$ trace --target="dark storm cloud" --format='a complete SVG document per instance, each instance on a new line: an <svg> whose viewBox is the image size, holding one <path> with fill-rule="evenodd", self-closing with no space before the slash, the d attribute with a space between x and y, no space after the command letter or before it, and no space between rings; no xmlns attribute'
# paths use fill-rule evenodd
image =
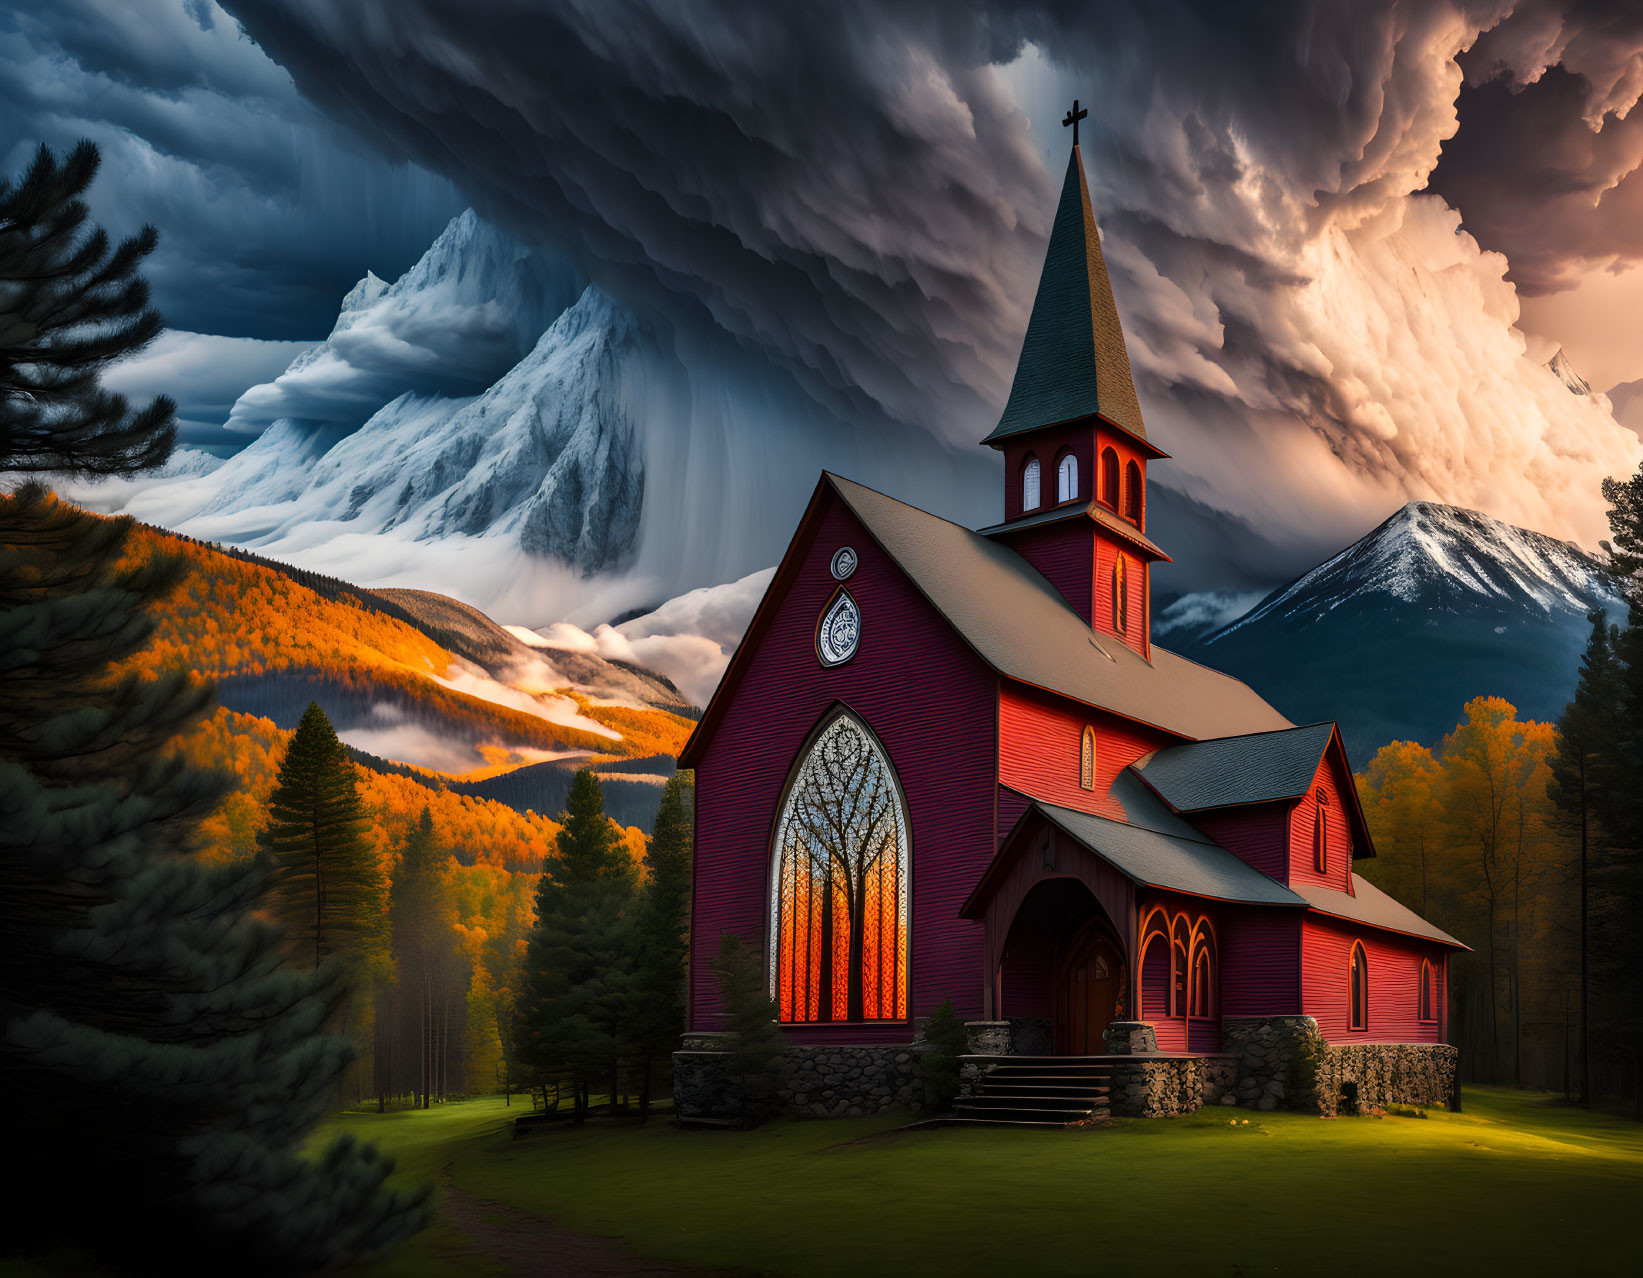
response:
<svg viewBox="0 0 1643 1278"><path fill-rule="evenodd" d="M1431 187L1460 210L1470 231L1487 247L1506 254L1520 292L1532 296L1568 287L1591 267L1643 260L1643 109L1634 109L1643 91L1643 6L1632 0L1526 4L1488 32L1461 59L1468 81L1459 98L1460 131L1446 144Z"/></svg>
<svg viewBox="0 0 1643 1278"><path fill-rule="evenodd" d="M1612 421L1520 357L1515 297L1435 198L1417 198L1454 127L1460 53L1511 9L1510 0L1337 3L866 3L774 6L749 0L574 0L549 6L517 0L229 0L229 7L315 104L384 151L445 174L488 215L564 250L588 276L631 306L716 325L798 370L814 391L963 442L987 430L1008 386L1066 152L1054 122L1075 92L1090 106L1084 154L1151 427L1179 460L1159 475L1201 503L1267 531L1271 566L1342 544L1410 495L1457 502L1570 536L1594 533L1578 517L1602 473L1634 464Z"/></svg>
<svg viewBox="0 0 1643 1278"><path fill-rule="evenodd" d="M210 0L53 0L48 4L0 4L0 169L15 174L41 141L62 149L87 136L101 145L104 166L90 196L95 217L117 235L152 221L163 237L147 271L166 321L175 328L261 339L317 339L329 329L342 295L368 268L391 278L411 263L462 204L448 182L367 147L313 109L279 68Z"/></svg>

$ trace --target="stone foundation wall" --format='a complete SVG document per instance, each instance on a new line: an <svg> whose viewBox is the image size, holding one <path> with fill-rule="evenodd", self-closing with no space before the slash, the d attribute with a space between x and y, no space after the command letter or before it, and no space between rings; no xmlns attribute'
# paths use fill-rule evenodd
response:
<svg viewBox="0 0 1643 1278"><path fill-rule="evenodd" d="M1282 1108L1331 1115L1399 1104L1438 1107L1449 1102L1459 1054L1449 1045L1393 1043L1327 1044L1310 1017L1227 1018L1223 1023L1224 1054L1204 1056L1157 1055L1152 1027L1143 1022L1118 1022L1106 1045L1114 1059L1110 1110L1115 1116L1164 1117L1188 1113L1208 1104L1236 1105L1267 1111ZM861 1046L795 1046L785 1049L773 1112L755 1116L844 1117L919 1109L924 1099L917 1060L922 1046L910 1044ZM673 1058L675 1109L681 1119L737 1120L741 1116L739 1082L730 1072L721 1034L687 1034ZM1043 1022L1027 1019L968 1023L971 1055L961 1063L961 1087L965 1095L1003 1058L1048 1052L1011 1052L1017 1042L1036 1046Z"/></svg>
<svg viewBox="0 0 1643 1278"><path fill-rule="evenodd" d="M782 1052L781 1079L773 1098L773 1112L754 1116L759 1119L777 1116L810 1118L855 1117L892 1110L916 1110L923 1102L923 1090L913 1044L855 1046L792 1046ZM685 1035L682 1049L673 1055L675 1113L682 1119L736 1120L741 1117L740 1084L721 1049L722 1035Z"/></svg>
<svg viewBox="0 0 1643 1278"><path fill-rule="evenodd" d="M1223 1048L1237 1059L1238 1073L1233 1095L1237 1104L1263 1110L1286 1108L1332 1115L1394 1104L1442 1106L1448 1103L1458 1063L1458 1050L1446 1044L1404 1043L1327 1044L1312 1017L1227 1018L1223 1023Z"/></svg>
<svg viewBox="0 0 1643 1278"><path fill-rule="evenodd" d="M1401 1104L1445 1108L1450 1101L1459 1051L1448 1044L1386 1044L1331 1045L1319 1069L1316 1088L1322 1113L1367 1112L1370 1108Z"/></svg>

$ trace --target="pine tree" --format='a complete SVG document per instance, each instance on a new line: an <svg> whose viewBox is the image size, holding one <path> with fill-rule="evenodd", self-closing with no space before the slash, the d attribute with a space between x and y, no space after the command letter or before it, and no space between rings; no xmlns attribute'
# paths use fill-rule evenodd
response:
<svg viewBox="0 0 1643 1278"><path fill-rule="evenodd" d="M780 1065L785 1043L777 1023L778 1009L766 986L763 957L734 934L725 934L712 966L718 981L729 1028L728 1050L731 1068L740 1085L742 1125L751 1127L769 1116L772 1100L781 1080Z"/></svg>
<svg viewBox="0 0 1643 1278"><path fill-rule="evenodd" d="M125 1269L173 1269L182 1245L191 1267L217 1272L276 1273L326 1266L389 1244L420 1226L422 1201L383 1187L390 1163L344 1139L315 1160L303 1150L351 1056L348 1044L323 1029L343 995L340 971L286 968L276 929L256 913L266 867L258 860L208 867L193 856L198 822L224 794L226 779L191 768L171 746L211 703L209 690L178 673L150 681L117 674L151 632L150 607L182 573L179 560L129 556L129 522L90 517L31 485L0 501L0 1093L6 1097L8 1147L28 1151L27 1173L8 1191L5 1248L53 1247L68 1239Z"/></svg>
<svg viewBox="0 0 1643 1278"><path fill-rule="evenodd" d="M356 770L319 705L311 701L283 757L259 843L270 854L274 868L270 883L270 897L291 941L309 955L315 969L330 956L346 957L358 966L381 956L386 926L387 882L365 836L367 820L358 794Z"/></svg>
<svg viewBox="0 0 1643 1278"><path fill-rule="evenodd" d="M655 1066L669 1060L685 1025L685 980L693 851L694 796L692 782L682 774L667 781L655 825L644 859L648 878L636 913L633 987L626 1033L641 1069L640 1107L641 1121L648 1117Z"/></svg>
<svg viewBox="0 0 1643 1278"><path fill-rule="evenodd" d="M1579 946L1580 960L1578 1029L1579 1104L1589 1106L1591 1098L1590 1044L1590 977L1591 859L1594 819L1601 804L1601 781L1611 766L1620 733L1619 713L1620 675L1614 652L1619 634L1600 609L1589 616L1593 628L1582 660L1575 695L1557 724L1556 750L1551 759L1548 793L1579 842Z"/></svg>
<svg viewBox="0 0 1643 1278"><path fill-rule="evenodd" d="M457 961L453 911L447 880L448 859L436 839L430 808L426 804L402 851L391 893L392 948L397 999L416 1026L417 1064L414 1078L421 1107L430 1107L433 1096L445 1096L448 1052L443 1050L441 1027L448 1018L448 1005Z"/></svg>
<svg viewBox="0 0 1643 1278"><path fill-rule="evenodd" d="M627 913L634 893L634 870L605 812L599 780L590 769L582 769L573 780L557 840L557 858L540 876L536 900L536 921L528 939L516 1012L515 1051L518 1059L540 1083L564 1081L572 1086L577 1122L587 1117L591 1084L615 1080L622 1017L627 1005L629 939Z"/></svg>
<svg viewBox="0 0 1643 1278"><path fill-rule="evenodd" d="M43 145L20 180L0 179L0 471L118 474L161 465L170 454L175 439L175 402L164 395L138 411L99 385L100 374L111 363L139 351L162 331L162 319L148 303L148 289L136 269L157 244L157 233L151 225L111 249L107 233L89 225L83 199L100 165L96 146L83 140L61 162Z"/></svg>

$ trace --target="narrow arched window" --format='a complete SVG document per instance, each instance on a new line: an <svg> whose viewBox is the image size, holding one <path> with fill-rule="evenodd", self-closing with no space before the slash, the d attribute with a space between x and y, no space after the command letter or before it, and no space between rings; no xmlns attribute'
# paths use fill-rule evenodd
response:
<svg viewBox="0 0 1643 1278"><path fill-rule="evenodd" d="M1076 456L1069 454L1061 459L1058 468L1058 502L1065 502L1075 499L1078 495L1078 469Z"/></svg>
<svg viewBox="0 0 1643 1278"><path fill-rule="evenodd" d="M1080 787L1085 790L1093 791L1095 787L1095 774L1097 757L1095 729L1087 725L1082 732L1080 758Z"/></svg>
<svg viewBox="0 0 1643 1278"><path fill-rule="evenodd" d="M1113 448L1109 447L1103 450L1101 457L1102 490L1101 497L1104 502L1115 509L1119 507L1119 484L1120 466L1118 454Z"/></svg>
<svg viewBox="0 0 1643 1278"><path fill-rule="evenodd" d="M1113 622L1115 631L1121 635L1127 632L1127 611L1128 599L1126 557L1121 553L1115 557L1112 578L1112 595Z"/></svg>
<svg viewBox="0 0 1643 1278"><path fill-rule="evenodd" d="M815 736L793 769L772 850L769 986L782 1022L897 1020L906 1019L910 852L908 822L900 787L883 746L857 717L842 710Z"/></svg>
<svg viewBox="0 0 1643 1278"><path fill-rule="evenodd" d="M1024 511L1038 508L1041 503L1041 470L1040 463L1036 457L1030 457L1025 464L1022 479L1022 507Z"/></svg>
<svg viewBox="0 0 1643 1278"><path fill-rule="evenodd" d="M1171 980L1170 943L1168 936L1159 931L1148 936L1143 947L1143 959L1141 967L1141 1018L1154 1020L1169 1016L1170 984Z"/></svg>
<svg viewBox="0 0 1643 1278"><path fill-rule="evenodd" d="M1194 947L1191 970L1190 1015L1199 1018L1212 1018L1215 1014L1215 989L1216 969L1214 939L1208 924L1206 920L1200 923L1194 934Z"/></svg>
<svg viewBox="0 0 1643 1278"><path fill-rule="evenodd" d="M1315 796L1314 853L1315 869L1318 874L1328 874L1328 846L1327 793L1320 787Z"/></svg>
<svg viewBox="0 0 1643 1278"><path fill-rule="evenodd" d="M1132 522L1140 524L1142 512L1142 477L1140 467L1136 461L1132 460L1126 465L1125 478L1125 490L1124 513Z"/></svg>
<svg viewBox="0 0 1643 1278"><path fill-rule="evenodd" d="M1362 943L1358 942L1353 947L1350 966L1350 1029L1358 1031L1366 1030L1368 1021L1368 967L1366 953Z"/></svg>
<svg viewBox="0 0 1643 1278"><path fill-rule="evenodd" d="M1171 993L1170 1016L1183 1018L1188 1014L1188 1007L1190 939L1188 925L1184 916L1179 916L1174 922L1171 933Z"/></svg>
<svg viewBox="0 0 1643 1278"><path fill-rule="evenodd" d="M1433 1010L1434 1006L1433 993L1433 974L1430 962L1423 958L1420 969L1418 996L1418 1020L1423 1021L1432 1021L1436 1019Z"/></svg>

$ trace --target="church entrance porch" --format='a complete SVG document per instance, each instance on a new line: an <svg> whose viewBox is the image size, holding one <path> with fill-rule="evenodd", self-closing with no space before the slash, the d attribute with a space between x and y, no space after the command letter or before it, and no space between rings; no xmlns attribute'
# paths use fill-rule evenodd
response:
<svg viewBox="0 0 1643 1278"><path fill-rule="evenodd" d="M1102 1056L1106 1051L1102 1036L1110 1021L1124 1014L1127 966L1119 933L1088 887L1077 878L1057 877L1039 881L1026 892L1005 936L997 983L999 1017L1010 1025L1011 1050L1017 1054L1067 1057Z"/></svg>

